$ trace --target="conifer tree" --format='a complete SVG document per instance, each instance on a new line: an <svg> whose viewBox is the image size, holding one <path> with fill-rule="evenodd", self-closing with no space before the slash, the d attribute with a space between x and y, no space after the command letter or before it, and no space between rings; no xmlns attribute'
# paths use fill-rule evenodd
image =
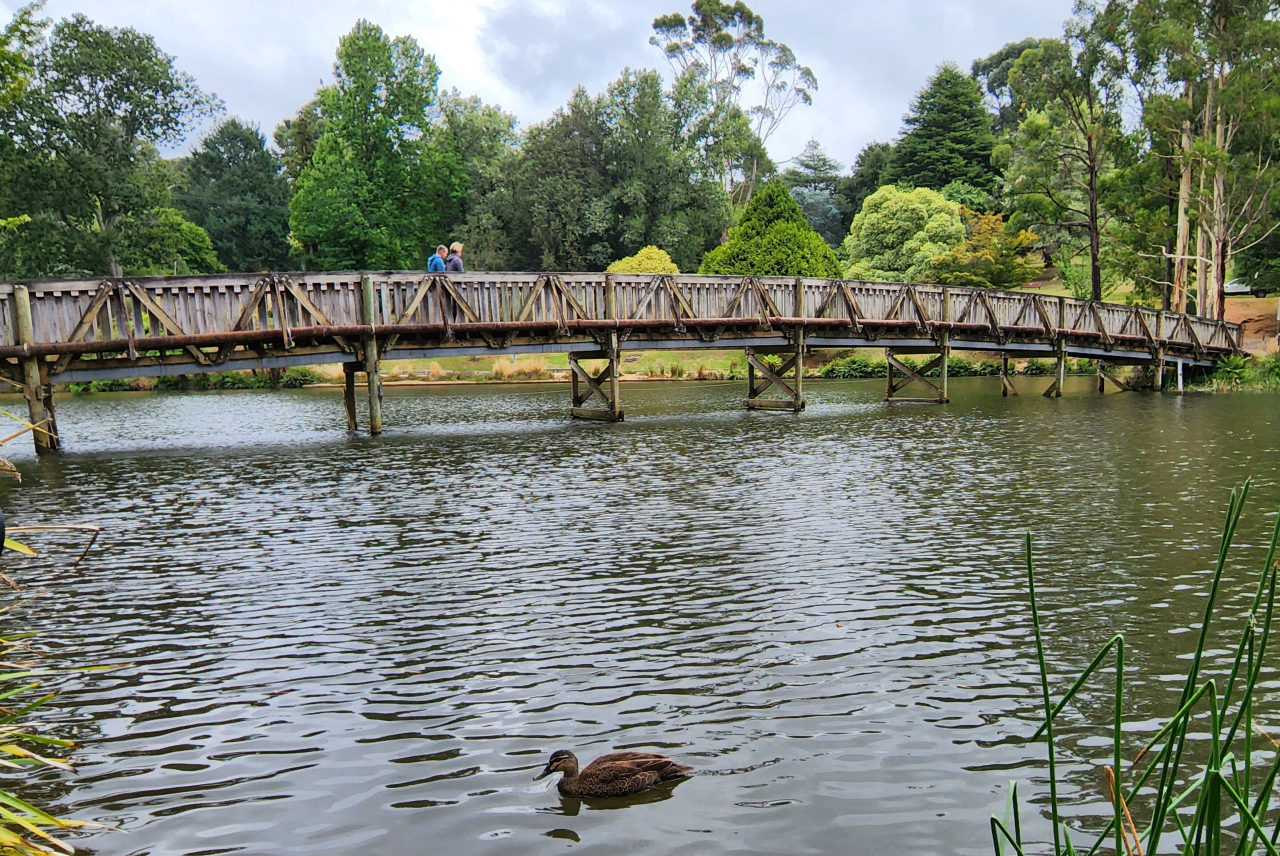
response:
<svg viewBox="0 0 1280 856"><path fill-rule="evenodd" d="M957 180L987 191L995 190L997 176L990 159L994 144L990 115L983 104L982 95L976 82L951 63L942 65L917 96L904 120L905 131L895 150L889 176L891 182L938 190Z"/></svg>

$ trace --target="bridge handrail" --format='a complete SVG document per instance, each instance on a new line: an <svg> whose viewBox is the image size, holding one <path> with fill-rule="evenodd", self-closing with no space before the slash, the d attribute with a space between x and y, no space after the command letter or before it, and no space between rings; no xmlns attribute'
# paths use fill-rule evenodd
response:
<svg viewBox="0 0 1280 856"><path fill-rule="evenodd" d="M38 281L0 284L0 348L18 346L13 307L15 285L26 288L30 300L35 343L105 342L147 335L188 337L295 328L354 328L366 323L361 310L361 279L370 276L376 289L375 326L500 325L508 329L588 329L592 326L701 328L755 322L765 327L801 324L859 331L898 330L922 337L946 330L957 336L1072 338L1097 341L1101 347L1143 349L1173 347L1201 353L1241 352L1242 325L1134 306L1031 293L944 286L808 278L584 273L482 272L440 275L417 271L342 271Z"/></svg>

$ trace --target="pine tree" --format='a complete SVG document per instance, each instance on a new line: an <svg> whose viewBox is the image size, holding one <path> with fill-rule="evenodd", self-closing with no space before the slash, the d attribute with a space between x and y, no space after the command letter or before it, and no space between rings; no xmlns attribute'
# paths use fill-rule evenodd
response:
<svg viewBox="0 0 1280 856"><path fill-rule="evenodd" d="M698 272L706 274L726 274L744 276L799 276L839 278L840 270L836 255L823 238L811 228L799 206L780 179L765 184L751 199L738 225L730 229L728 241L710 251L704 257Z"/></svg>
<svg viewBox="0 0 1280 856"><path fill-rule="evenodd" d="M952 64L943 64L917 96L904 120L905 131L895 150L888 178L893 182L938 190L957 180L988 191L994 190L997 176L989 161L995 143L991 129L991 118L984 106L981 93L976 82Z"/></svg>

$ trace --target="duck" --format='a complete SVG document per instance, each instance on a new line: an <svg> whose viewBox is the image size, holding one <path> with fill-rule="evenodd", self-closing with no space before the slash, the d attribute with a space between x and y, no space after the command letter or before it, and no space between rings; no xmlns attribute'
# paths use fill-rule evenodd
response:
<svg viewBox="0 0 1280 856"><path fill-rule="evenodd" d="M534 777L535 781L557 772L564 774L556 784L561 795L576 797L613 797L630 795L642 792L661 782L686 777L693 771L691 767L679 764L668 757L659 754L639 752L618 752L601 756L580 770L576 756L570 750L558 750L553 752L543 771Z"/></svg>

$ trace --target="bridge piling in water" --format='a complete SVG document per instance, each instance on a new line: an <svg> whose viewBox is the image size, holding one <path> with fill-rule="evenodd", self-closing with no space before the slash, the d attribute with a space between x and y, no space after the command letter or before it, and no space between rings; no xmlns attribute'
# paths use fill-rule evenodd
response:
<svg viewBox="0 0 1280 856"><path fill-rule="evenodd" d="M370 333L363 338L363 353L367 384L369 403L368 411L369 433L375 436L382 433L382 420L381 407L383 395L380 374L380 364L376 330L376 299L372 276L366 273L361 278L361 319L363 324L368 324Z"/></svg>
<svg viewBox="0 0 1280 856"><path fill-rule="evenodd" d="M1158 383L1166 363L1210 368L1222 356L1241 353L1241 326L1177 313L1038 294L957 287L784 277L571 273L429 273L418 271L363 271L58 280L0 285L0 376L25 390L40 452L56 449L50 384L343 364L343 402L349 428L356 428L355 374L366 373L370 435L382 432L380 361L469 356L569 353L574 385L571 416L614 422L623 418L618 385L620 351L710 349L747 353L747 407L797 412L803 409L805 349L885 349L888 401L949 401L949 358L953 350L999 355L1003 369L1009 359L1056 358L1055 375L1045 395L1061 396L1067 357L1154 368ZM906 354L928 354L929 366L918 370L899 358ZM603 358L606 369L593 375L580 362ZM921 384L928 397L901 396L907 384ZM766 356L782 356L782 370Z"/></svg>
<svg viewBox="0 0 1280 856"><path fill-rule="evenodd" d="M60 446L53 403L52 386L49 380L49 370L47 362L34 356L19 357L23 382L21 386L28 406L28 413L36 451L40 454L56 451ZM29 291L26 286L15 286L13 291L17 340L25 349L36 343Z"/></svg>

